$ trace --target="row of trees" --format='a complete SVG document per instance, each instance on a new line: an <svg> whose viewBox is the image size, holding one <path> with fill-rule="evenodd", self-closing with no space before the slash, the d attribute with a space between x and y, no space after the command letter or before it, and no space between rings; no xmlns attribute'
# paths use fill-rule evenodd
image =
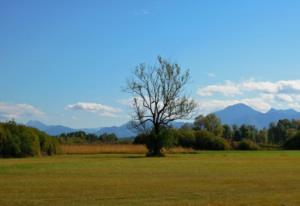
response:
<svg viewBox="0 0 300 206"><path fill-rule="evenodd" d="M213 133L214 135L222 137L230 141L241 141L245 139L251 140L257 143L267 143L268 141L268 131L267 129L263 129L259 130L255 126L251 125L246 125L244 124L240 126L234 125L233 126L225 124L223 126L219 118L214 114L210 114L206 116L201 115L197 117L196 118L193 126L195 130L204 130Z"/></svg>
<svg viewBox="0 0 300 206"><path fill-rule="evenodd" d="M284 119L274 123L271 123L268 128L259 129L252 125L243 125L239 126L235 125L232 126L228 125L222 125L220 120L214 114L210 114L206 116L200 116L195 119L194 125L195 129L203 129L207 131L211 132L218 136L221 136L230 141L240 141L244 139L248 139L253 141L257 143L266 143L280 145L284 145L286 141L294 137L300 130L300 120L292 120Z"/></svg>
<svg viewBox="0 0 300 206"><path fill-rule="evenodd" d="M227 124L223 125L218 117L212 113L206 116L198 116L192 124L185 124L179 129L165 127L161 130L163 137L159 144L163 147L167 147L178 146L192 148L196 149L213 150L240 149L238 150L255 150L259 149L259 145L266 147L267 146L271 147L281 146L290 149L300 148L300 144L296 145L298 136L300 137L300 121L296 120L281 120L276 123L272 123L269 128L259 129L251 125L231 126ZM137 136L134 141L135 144L145 144L149 147L152 147L153 141L152 132L148 133L143 133Z"/></svg>
<svg viewBox="0 0 300 206"><path fill-rule="evenodd" d="M58 152L58 142L56 138L51 137L45 133L33 128L22 125L18 125L13 121L4 123L0 123L0 156L5 157L22 157L31 156L50 155L54 154Z"/></svg>
<svg viewBox="0 0 300 206"><path fill-rule="evenodd" d="M62 144L86 144L101 143L105 143L109 144L118 143L121 141L114 133L105 133L98 136L95 134L88 134L83 131L75 131L77 132L73 132L66 134L64 134L64 133L57 137L59 142Z"/></svg>

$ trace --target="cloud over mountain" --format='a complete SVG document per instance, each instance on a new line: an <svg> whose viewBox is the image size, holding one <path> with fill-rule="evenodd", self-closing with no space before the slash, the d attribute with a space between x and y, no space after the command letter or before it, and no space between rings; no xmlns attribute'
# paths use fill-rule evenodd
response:
<svg viewBox="0 0 300 206"><path fill-rule="evenodd" d="M44 113L37 108L29 104L12 104L0 102L0 119L8 120L9 119L31 118L34 117L40 117L44 115Z"/></svg>
<svg viewBox="0 0 300 206"><path fill-rule="evenodd" d="M113 117L118 113L120 112L120 109L115 108L107 105L99 104L101 103L82 102L77 102L79 103L71 104L67 105L66 109L79 110L81 110L95 113L101 116Z"/></svg>
<svg viewBox="0 0 300 206"><path fill-rule="evenodd" d="M258 81L252 79L241 82L226 81L221 84L206 85L208 86L200 87L197 91L197 93L201 99L199 101L200 109L203 113L207 113L215 110L224 108L232 104L243 103L248 105L260 111L264 112L268 111L271 107L276 108L290 108L300 110L300 80L294 80L266 81Z"/></svg>

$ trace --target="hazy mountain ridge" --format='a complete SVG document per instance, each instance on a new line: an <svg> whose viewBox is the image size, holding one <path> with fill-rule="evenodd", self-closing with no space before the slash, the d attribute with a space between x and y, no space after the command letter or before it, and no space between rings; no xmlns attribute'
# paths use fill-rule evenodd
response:
<svg viewBox="0 0 300 206"><path fill-rule="evenodd" d="M106 127L100 128L102 127L96 128L84 128L76 129L60 125L47 125L39 121L30 121L25 125L32 127L33 127L45 132L50 135L55 136L59 135L63 133L68 133L78 131L83 131L87 133L93 133L99 135L106 133L114 133L119 137L121 138L126 137L130 137L135 136L135 133L129 128L128 123L122 125L118 127L119 126Z"/></svg>
<svg viewBox="0 0 300 206"><path fill-rule="evenodd" d="M215 113L221 120L223 124L227 124L231 125L235 124L238 125L247 124L254 125L258 128L261 128L268 127L270 123L275 122L276 122L281 119L300 119L300 112L298 112L292 109L282 110L270 109L268 112L264 113L257 111L249 106L248 106L244 104L237 104L228 107L222 110L215 112Z"/></svg>
<svg viewBox="0 0 300 206"><path fill-rule="evenodd" d="M239 125L246 124L254 125L258 128L268 127L270 123L275 122L281 119L300 119L300 113L292 109L280 110L272 109L265 113L260 112L244 104L237 104L228 107L215 113L221 120L223 124L235 125ZM47 125L39 121L30 121L25 125L29 126L34 127L49 134L54 136L59 135L62 133L68 133L76 131L83 131L87 133L93 133L99 135L106 133L115 133L119 138L132 137L138 133L130 128L129 123L126 123L120 126L105 127L93 128L88 128L76 129L59 125ZM185 122L174 122L173 125L176 128L180 128Z"/></svg>
<svg viewBox="0 0 300 206"><path fill-rule="evenodd" d="M126 123L120 126L115 126L99 128L86 128L76 129L59 125L47 125L39 121L30 121L25 125L36 128L49 134L50 135L55 136L59 135L63 133L68 133L78 131L83 131L87 133L93 133L97 135L100 135L106 133L112 133L116 134L119 138L133 137L137 135L138 132L133 129L130 128L130 123ZM177 128L181 127L184 123L185 122L174 122L172 125Z"/></svg>

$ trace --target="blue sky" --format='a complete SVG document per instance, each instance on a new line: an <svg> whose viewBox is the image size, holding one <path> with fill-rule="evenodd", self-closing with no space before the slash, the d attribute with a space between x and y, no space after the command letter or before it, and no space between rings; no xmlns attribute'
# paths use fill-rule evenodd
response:
<svg viewBox="0 0 300 206"><path fill-rule="evenodd" d="M0 119L4 120L13 118L20 122L25 122L31 119L37 119L49 124L62 124L73 127L96 127L122 124L129 120L130 110L126 104L130 96L121 91L136 64L145 62L151 64L155 62L156 56L160 55L178 63L185 69L191 69L191 81L186 90L199 104L198 113L208 113L238 102L243 102L261 111L266 111L272 107L281 109L290 108L300 110L300 39L300 1L279 0L211 1L174 1L134 1L48 0L42 1L36 0L0 0Z"/></svg>

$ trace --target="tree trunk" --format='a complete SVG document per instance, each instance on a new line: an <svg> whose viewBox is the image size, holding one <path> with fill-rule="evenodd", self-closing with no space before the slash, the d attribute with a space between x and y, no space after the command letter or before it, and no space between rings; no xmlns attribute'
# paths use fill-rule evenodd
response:
<svg viewBox="0 0 300 206"><path fill-rule="evenodd" d="M163 147L161 142L160 132L160 127L157 125L155 125L154 128L154 133L152 138L151 145L152 146L148 147L148 151L147 156L150 157L162 157L165 155L162 152Z"/></svg>

